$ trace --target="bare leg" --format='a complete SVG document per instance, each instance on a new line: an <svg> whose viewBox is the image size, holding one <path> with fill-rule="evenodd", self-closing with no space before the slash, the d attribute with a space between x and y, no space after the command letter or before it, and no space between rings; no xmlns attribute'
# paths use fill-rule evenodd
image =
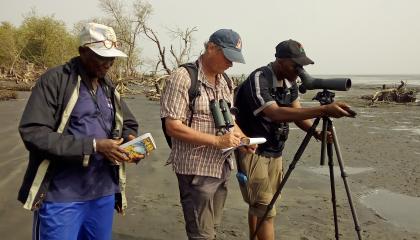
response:
<svg viewBox="0 0 420 240"><path fill-rule="evenodd" d="M275 239L274 230L274 218L266 218L264 222L262 224L259 230L255 239L251 239L256 229L257 223L261 220L256 217L256 216L249 214L248 216L250 240L273 240Z"/></svg>

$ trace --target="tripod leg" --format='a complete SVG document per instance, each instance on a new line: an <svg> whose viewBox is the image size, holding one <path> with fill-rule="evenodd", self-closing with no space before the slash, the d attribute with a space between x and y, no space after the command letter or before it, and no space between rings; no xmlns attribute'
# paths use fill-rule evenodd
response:
<svg viewBox="0 0 420 240"><path fill-rule="evenodd" d="M305 137L294 156L293 160L290 164L289 167L282 180L279 187L273 196L273 197L268 205L266 210L261 220L258 224L254 233L251 239L256 239L257 234L263 223L267 217L269 211L273 208L274 204L276 201L288 179L296 164L302 155L305 149L311 138L314 134L317 126L319 124L320 118L316 118L316 119L311 127L308 131Z"/></svg>
<svg viewBox="0 0 420 240"><path fill-rule="evenodd" d="M339 230L338 225L337 210L336 201L335 180L334 170L333 153L333 144L329 142L327 144L327 148L328 162L330 179L331 191L331 201L333 209L334 224L335 230L335 239L338 240L339 238ZM328 121L328 129L331 130L332 122L329 121L331 120L325 120Z"/></svg>
<svg viewBox="0 0 420 240"><path fill-rule="evenodd" d="M359 224L357 214L354 207L351 195L351 192L347 182L347 175L344 169L344 165L343 163L337 136L335 131L335 127L334 127L331 122L331 132L333 136L333 140L339 166L340 167L341 177L342 177L346 192L348 201L350 206L356 232L359 240L363 239L362 238L361 233L361 228Z"/></svg>
<svg viewBox="0 0 420 240"><path fill-rule="evenodd" d="M321 151L320 165L323 166L325 165L325 154L327 139L328 119L327 117L323 117L322 134Z"/></svg>

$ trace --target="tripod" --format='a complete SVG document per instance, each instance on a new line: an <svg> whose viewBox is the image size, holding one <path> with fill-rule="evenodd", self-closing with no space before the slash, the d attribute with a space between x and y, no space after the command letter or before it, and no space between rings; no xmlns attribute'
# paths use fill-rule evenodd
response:
<svg viewBox="0 0 420 240"><path fill-rule="evenodd" d="M329 169L331 190L331 198L333 210L335 233L335 239L339 239L338 219L337 216L336 200L333 157L333 144L336 153L341 173L352 215L356 232L359 240L361 240L361 228L358 222L358 218L352 202L351 192L347 182L347 174L345 172L337 136L332 121L329 117L322 117L323 123L322 128L321 159L319 164L324 165L325 161L325 152L327 152ZM267 217L268 213L273 207L289 177L303 153L313 135L315 134L316 128L322 118L318 117L308 131L305 137L294 156L293 160L290 164L289 167L282 180L279 187L273 196L262 218L259 222L251 239L256 239L257 234L262 224ZM312 99L319 101L322 106L334 102L335 94L325 89L321 92L318 92L316 96ZM333 139L333 143L327 141L328 130L332 135Z"/></svg>

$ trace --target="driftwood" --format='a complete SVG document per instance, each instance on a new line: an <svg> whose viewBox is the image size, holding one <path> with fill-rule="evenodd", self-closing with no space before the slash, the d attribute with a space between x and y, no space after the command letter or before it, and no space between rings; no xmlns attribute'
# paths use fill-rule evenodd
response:
<svg viewBox="0 0 420 240"><path fill-rule="evenodd" d="M32 63L24 62L19 62L19 65L17 62L13 67L6 69L4 66L0 67L0 80L3 81L15 81L17 85L21 83L30 84L35 81L39 78L41 74L45 72L47 68L46 67L38 66Z"/></svg>
<svg viewBox="0 0 420 240"><path fill-rule="evenodd" d="M415 102L416 100L416 91L412 89L408 89L405 82L401 81L400 85L398 87L394 88L388 88L384 85L382 86L382 90L378 91L373 95L365 95L360 98L364 99L369 100L373 103L378 101L383 102L393 102L402 103Z"/></svg>
<svg viewBox="0 0 420 240"><path fill-rule="evenodd" d="M152 101L159 101L164 88L166 83L166 81L169 75L161 75L163 76L158 76L154 77L148 81L149 85L153 84L154 89L145 90L144 93L147 98Z"/></svg>
<svg viewBox="0 0 420 240"><path fill-rule="evenodd" d="M16 99L17 97L17 92L8 90L0 90L0 101L3 101L12 99Z"/></svg>

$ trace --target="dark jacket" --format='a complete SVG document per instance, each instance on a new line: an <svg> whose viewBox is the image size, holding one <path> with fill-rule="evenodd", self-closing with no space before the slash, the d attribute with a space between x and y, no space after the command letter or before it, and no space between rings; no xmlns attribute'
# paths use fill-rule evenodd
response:
<svg viewBox="0 0 420 240"><path fill-rule="evenodd" d="M78 96L81 79L78 73L80 58L76 57L66 64L50 69L40 77L33 89L22 116L19 126L19 131L26 148L30 152L28 166L17 199L23 203L25 208L34 210L39 208L48 191L50 180L54 172L54 167L66 161L77 161L85 165L93 151L93 137L88 137L76 140L75 136L66 134L70 115ZM129 134L136 136L138 125L134 117L126 105L122 100L109 79L105 79L105 83L111 90L111 97L116 112L114 122L115 128L119 130L119 135L126 139ZM116 208L121 212L126 206L125 193L124 189L120 189L122 194L116 194ZM115 168L119 173L119 182L120 188L125 188L125 164Z"/></svg>

